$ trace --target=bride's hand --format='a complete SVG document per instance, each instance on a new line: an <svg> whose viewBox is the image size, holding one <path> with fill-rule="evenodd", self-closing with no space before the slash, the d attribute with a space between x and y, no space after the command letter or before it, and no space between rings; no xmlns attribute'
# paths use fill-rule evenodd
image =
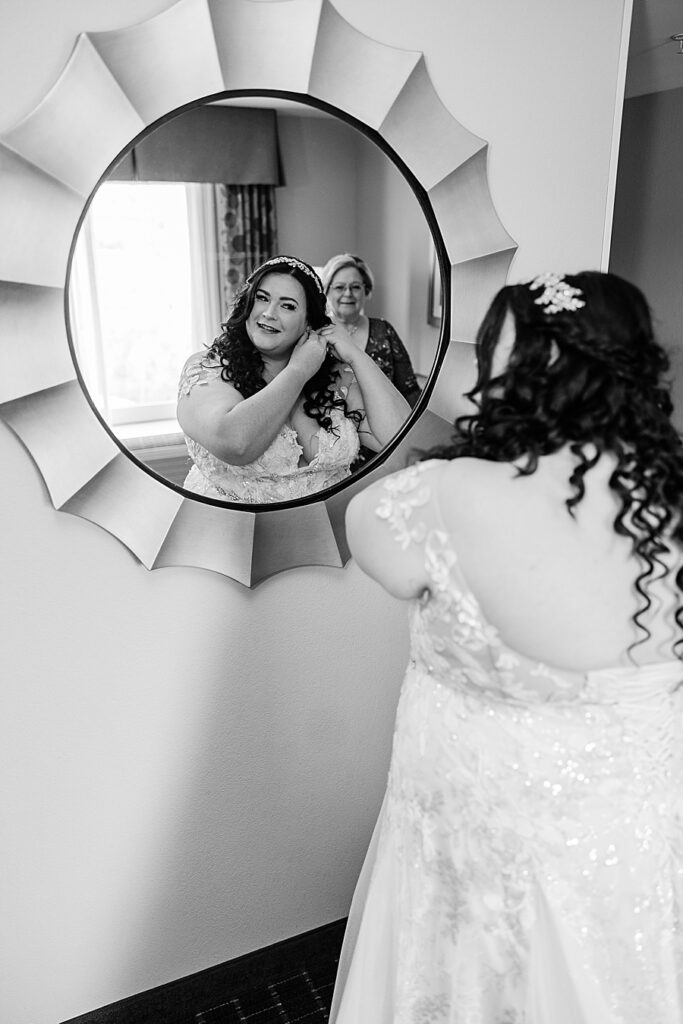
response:
<svg viewBox="0 0 683 1024"><path fill-rule="evenodd" d="M341 363L352 365L353 359L358 355L360 350L344 327L339 324L331 324L322 328L319 333L325 340L333 356Z"/></svg>
<svg viewBox="0 0 683 1024"><path fill-rule="evenodd" d="M288 365L302 372L307 380L315 374L324 361L327 351L327 340L308 327L292 350Z"/></svg>

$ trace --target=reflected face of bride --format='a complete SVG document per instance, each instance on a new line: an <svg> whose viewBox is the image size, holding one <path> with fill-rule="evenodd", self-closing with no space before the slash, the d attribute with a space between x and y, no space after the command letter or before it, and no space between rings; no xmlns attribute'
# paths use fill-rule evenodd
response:
<svg viewBox="0 0 683 1024"><path fill-rule="evenodd" d="M291 351L305 330L307 317L306 295L302 286L294 277L273 272L264 276L255 292L253 306L245 325L248 336L257 350L263 354L276 357L286 355Z"/></svg>

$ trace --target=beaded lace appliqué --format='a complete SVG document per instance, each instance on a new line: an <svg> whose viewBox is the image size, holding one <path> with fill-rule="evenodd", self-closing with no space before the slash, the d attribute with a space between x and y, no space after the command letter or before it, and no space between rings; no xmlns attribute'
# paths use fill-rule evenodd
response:
<svg viewBox="0 0 683 1024"><path fill-rule="evenodd" d="M440 671L458 685L469 680L487 690L498 687L505 696L523 699L561 699L577 684L539 663L528 662L502 643L498 632L484 617L475 596L462 580L456 555L446 531L428 508L433 501L432 487L427 479L435 466L434 459L417 464L387 478L376 514L387 522L391 532L404 551L413 543L423 547L425 564L430 581L429 593L425 594L415 610L412 633L414 654L432 671Z"/></svg>
<svg viewBox="0 0 683 1024"><path fill-rule="evenodd" d="M186 397L196 386L205 385L220 377L222 369L220 364L205 361L203 357L199 357L193 360L188 360L181 373L178 389L178 397Z"/></svg>
<svg viewBox="0 0 683 1024"><path fill-rule="evenodd" d="M428 487L419 488L420 478L420 469L418 464L386 479L384 489L387 493L382 498L376 512L377 516L387 521L392 533L404 551L413 542L421 543L427 534L425 524L421 521L411 528L410 522L414 510L427 504L431 493Z"/></svg>

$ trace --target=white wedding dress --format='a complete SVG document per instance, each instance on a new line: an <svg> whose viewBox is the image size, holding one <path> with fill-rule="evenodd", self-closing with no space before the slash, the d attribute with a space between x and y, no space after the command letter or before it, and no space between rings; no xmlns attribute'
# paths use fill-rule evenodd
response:
<svg viewBox="0 0 683 1024"><path fill-rule="evenodd" d="M487 622L463 575L429 483L440 463L432 459L387 478L378 513L401 547L420 546L431 581L431 594L413 603L411 626L411 658L400 697L386 797L352 904L332 1007L331 1024L680 1024L683 1020L683 665L679 660L570 674L530 660L504 644L495 628Z"/></svg>
<svg viewBox="0 0 683 1024"><path fill-rule="evenodd" d="M329 414L332 424L331 431L320 427L317 433L317 453L309 464L299 465L303 450L295 430L285 423L267 449L254 461L245 465L233 465L223 461L185 434L185 442L193 464L182 487L194 493L223 500L247 503L270 503L302 498L332 486L350 476L350 466L357 456L360 448L358 433L354 424L340 409L332 408ZM189 360L182 372L179 387L179 395L188 395L192 389L220 377L222 366L200 357ZM338 387L338 396L346 398L348 383Z"/></svg>

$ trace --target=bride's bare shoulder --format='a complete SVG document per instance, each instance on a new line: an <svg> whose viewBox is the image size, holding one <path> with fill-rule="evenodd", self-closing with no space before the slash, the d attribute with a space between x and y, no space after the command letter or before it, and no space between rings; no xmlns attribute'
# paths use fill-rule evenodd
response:
<svg viewBox="0 0 683 1024"><path fill-rule="evenodd" d="M465 456L446 461L440 474L440 478L443 484L461 487L472 487L495 486L514 479L519 476L517 467L509 462L500 462Z"/></svg>
<svg viewBox="0 0 683 1024"><path fill-rule="evenodd" d="M492 518L496 519L504 507L507 511L520 505L521 494L519 487L520 476L517 467L508 462L498 462L476 458L464 457L450 460L439 473L436 497L445 522L453 530L479 528Z"/></svg>

